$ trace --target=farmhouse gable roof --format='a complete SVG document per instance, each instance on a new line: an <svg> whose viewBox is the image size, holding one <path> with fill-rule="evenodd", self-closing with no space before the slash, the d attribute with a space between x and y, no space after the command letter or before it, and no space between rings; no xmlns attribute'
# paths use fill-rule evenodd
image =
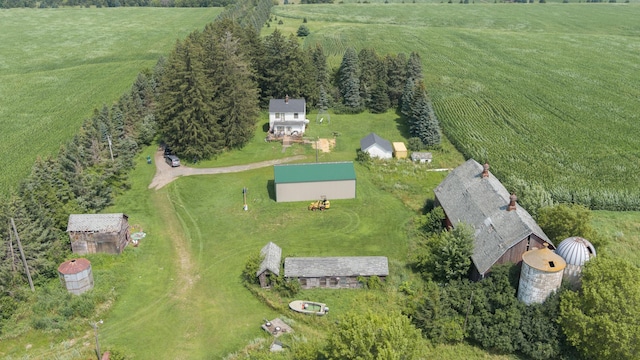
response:
<svg viewBox="0 0 640 360"><path fill-rule="evenodd" d="M122 228L122 222L127 220L128 216L122 213L115 213L111 214L71 214L68 221L67 232L85 232L100 233L119 232Z"/></svg>
<svg viewBox="0 0 640 360"><path fill-rule="evenodd" d="M269 105L269 113L305 113L305 99L271 99Z"/></svg>
<svg viewBox="0 0 640 360"><path fill-rule="evenodd" d="M482 177L483 167L472 158L452 171L434 191L438 201L454 227L459 223L465 223L473 226L475 233L475 242L472 260L480 273L485 273L507 250L529 236L534 235L551 244L551 242L528 212L517 204L514 211L506 211L510 201L510 193L490 171L487 177Z"/></svg>
<svg viewBox="0 0 640 360"><path fill-rule="evenodd" d="M379 256L362 256L358 257L291 257L285 258L285 277L304 277L309 278L318 277L361 276L388 276L389 273L387 257Z"/></svg>
<svg viewBox="0 0 640 360"><path fill-rule="evenodd" d="M360 140L361 150L364 151L376 145L382 149L386 152L392 153L393 149L392 144L387 140L380 137L376 133L371 133Z"/></svg>
<svg viewBox="0 0 640 360"><path fill-rule="evenodd" d="M261 249L260 253L263 259L257 272L256 271L256 276L258 276L265 271L268 270L275 274L275 275L279 275L280 271L280 267L281 257L282 252L281 248L274 243L270 242Z"/></svg>

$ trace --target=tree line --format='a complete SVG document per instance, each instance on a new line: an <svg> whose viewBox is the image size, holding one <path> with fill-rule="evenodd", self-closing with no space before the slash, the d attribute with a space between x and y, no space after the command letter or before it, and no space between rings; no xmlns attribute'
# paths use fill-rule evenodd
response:
<svg viewBox="0 0 640 360"><path fill-rule="evenodd" d="M233 0L0 0L0 8L8 9L11 8L55 8L68 6L69 7L89 7L94 6L99 8L102 7L224 7L236 2Z"/></svg>
<svg viewBox="0 0 640 360"><path fill-rule="evenodd" d="M160 88L157 112L160 136L175 153L189 161L211 158L224 151L242 147L253 138L256 118L261 109L266 109L271 99L304 98L309 107L325 111L330 108L339 113L357 113L367 110L378 114L391 109L399 109L407 123L408 131L418 148L433 148L439 146L441 137L440 128L423 80L421 60L418 53L379 56L374 49L362 49L359 53L353 48L346 49L340 68L332 71L328 68L326 56L320 44L304 50L295 35L285 36L278 30L263 38L259 37L255 24L265 22L264 18L250 16L244 27L232 20L233 16L226 15L199 31L192 32L185 40L178 42L168 58L165 72Z"/></svg>

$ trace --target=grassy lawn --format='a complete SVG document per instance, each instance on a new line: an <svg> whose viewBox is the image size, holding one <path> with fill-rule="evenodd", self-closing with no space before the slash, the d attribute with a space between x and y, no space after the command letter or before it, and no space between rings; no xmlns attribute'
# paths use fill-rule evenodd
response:
<svg viewBox="0 0 640 360"><path fill-rule="evenodd" d="M160 56L168 54L177 40L212 21L222 10L218 8L122 8L3 9L0 13L0 103L0 150L6 166L0 177L0 190L6 192L28 174L36 157L56 154L59 147L77 132L84 118L91 116L93 109L109 105L130 88L138 73L154 66Z"/></svg>
<svg viewBox="0 0 640 360"><path fill-rule="evenodd" d="M592 223L597 230L611 237L611 241L604 249L606 254L614 257L626 259L636 266L640 266L640 253L638 249L640 246L640 213L636 212L622 212L600 211L595 211ZM601 249L596 249L598 254L602 253Z"/></svg>

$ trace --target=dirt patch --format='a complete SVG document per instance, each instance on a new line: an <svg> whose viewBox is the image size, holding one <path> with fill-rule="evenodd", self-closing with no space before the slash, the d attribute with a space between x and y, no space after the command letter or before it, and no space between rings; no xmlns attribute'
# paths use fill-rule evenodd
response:
<svg viewBox="0 0 640 360"><path fill-rule="evenodd" d="M336 141L335 139L328 139L322 138L317 141L311 143L313 149L318 149L323 152L327 153L330 152L333 147L335 147Z"/></svg>
<svg viewBox="0 0 640 360"><path fill-rule="evenodd" d="M249 170L304 159L305 155L300 155L279 159L266 161L255 163L225 167L209 168L193 168L183 165L173 168L164 161L164 154L161 148L156 153L154 159L156 166L156 173L151 183L148 187L150 189L159 189L170 183L180 176L185 176L209 174L231 173Z"/></svg>

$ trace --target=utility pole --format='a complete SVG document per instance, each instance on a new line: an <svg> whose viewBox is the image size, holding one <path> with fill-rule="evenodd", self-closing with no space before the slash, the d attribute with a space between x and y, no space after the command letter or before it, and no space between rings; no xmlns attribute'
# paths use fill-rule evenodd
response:
<svg viewBox="0 0 640 360"><path fill-rule="evenodd" d="M16 237L19 249L22 259L23 263L28 279L32 292L35 292L35 290L26 259L24 252L22 248L21 242L16 228L15 223L13 218L10 219L10 220Z"/></svg>
<svg viewBox="0 0 640 360"><path fill-rule="evenodd" d="M10 228L9 230L9 236L10 234L9 241L9 246L11 257L11 262L12 270L14 273L16 272L15 259L12 242L13 242L13 234Z"/></svg>
<svg viewBox="0 0 640 360"><path fill-rule="evenodd" d="M107 137L110 153L111 159L113 163L114 159L112 148L112 142L110 136L111 135L107 135Z"/></svg>
<svg viewBox="0 0 640 360"><path fill-rule="evenodd" d="M103 320L99 320L99 321L94 323L90 323L94 330L96 345L96 351L97 359L100 360L101 360L101 353L99 344L98 333L98 324L103 324Z"/></svg>

